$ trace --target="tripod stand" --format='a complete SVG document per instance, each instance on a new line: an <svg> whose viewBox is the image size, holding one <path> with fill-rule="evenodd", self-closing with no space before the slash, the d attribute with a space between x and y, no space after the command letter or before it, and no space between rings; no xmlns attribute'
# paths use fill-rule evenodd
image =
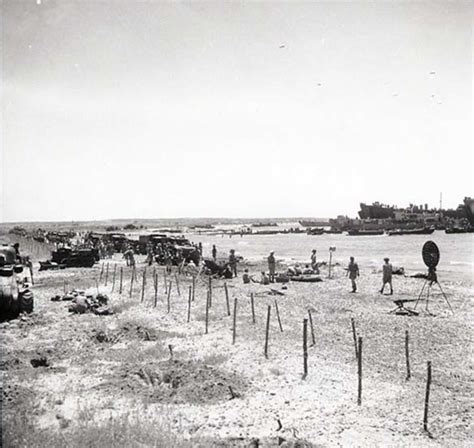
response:
<svg viewBox="0 0 474 448"><path fill-rule="evenodd" d="M426 292L426 313L431 314L428 309L431 287L435 284L437 285L450 309L454 315L454 312L447 297L437 279L436 268L431 266L429 269L428 275L417 299L414 308L415 310L421 298L426 287L427 287Z"/></svg>

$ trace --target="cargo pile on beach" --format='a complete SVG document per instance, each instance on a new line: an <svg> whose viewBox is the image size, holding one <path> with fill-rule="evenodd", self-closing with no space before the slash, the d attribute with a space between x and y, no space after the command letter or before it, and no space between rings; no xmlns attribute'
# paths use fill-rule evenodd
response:
<svg viewBox="0 0 474 448"><path fill-rule="evenodd" d="M63 271L39 272L35 279L35 313L0 325L2 335L3 435L9 446L463 446L469 444L472 409L472 369L470 356L472 303L472 285L456 281L442 283L455 314L434 288L427 315L424 301L418 305L419 317L389 314L396 306L392 300L416 299L425 280L399 276L394 278L395 296L380 295L380 273L364 271L358 281L358 294L350 294L350 283L342 266L334 266L331 279L323 265L318 283L256 284L243 284L241 276L225 280L212 279L202 274L198 278L175 271L166 274L163 266L147 266L139 256L135 273L119 256L105 262L117 276L105 278L102 263L90 269L72 268ZM69 312L73 303L91 303L90 308L107 306L111 315ZM433 368L426 427L424 423L428 360ZM266 268L266 262L247 264L250 273L257 275ZM245 261L238 266L241 273L246 266Z"/></svg>

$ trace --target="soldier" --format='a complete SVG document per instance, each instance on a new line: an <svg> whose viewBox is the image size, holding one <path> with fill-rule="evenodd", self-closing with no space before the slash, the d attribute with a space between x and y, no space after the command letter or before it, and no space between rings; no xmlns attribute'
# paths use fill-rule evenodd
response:
<svg viewBox="0 0 474 448"><path fill-rule="evenodd" d="M129 251L129 259L130 265L131 267L135 267L135 264L134 251L132 247Z"/></svg>
<svg viewBox="0 0 474 448"><path fill-rule="evenodd" d="M384 263L383 268L383 285L381 290L379 291L382 295L386 284L388 283L390 287L390 295L393 295L392 276L393 270L392 266L389 262L389 258L384 258L385 265Z"/></svg>
<svg viewBox="0 0 474 448"><path fill-rule="evenodd" d="M311 259L311 266L314 272L314 273L319 274L319 270L317 262L317 253L316 249L314 249L312 250Z"/></svg>
<svg viewBox="0 0 474 448"><path fill-rule="evenodd" d="M266 274L265 272L261 272L261 282L259 282L263 285L269 285L271 280L270 279Z"/></svg>
<svg viewBox="0 0 474 448"><path fill-rule="evenodd" d="M242 278L244 284L249 284L251 280L250 274L249 276L248 272L248 269L245 269Z"/></svg>
<svg viewBox="0 0 474 448"><path fill-rule="evenodd" d="M274 255L274 251L271 251L270 254L267 259L268 263L269 271L269 280L272 284L274 281L275 277L275 273L276 261Z"/></svg>
<svg viewBox="0 0 474 448"><path fill-rule="evenodd" d="M217 255L217 250L215 245L213 245L212 248L212 257L214 261L216 261Z"/></svg>
<svg viewBox="0 0 474 448"><path fill-rule="evenodd" d="M359 269L357 263L355 263L354 257L350 257L350 262L347 269L347 275L350 278L352 286L352 293L356 293L357 289L357 286L355 281L356 279L359 275Z"/></svg>
<svg viewBox="0 0 474 448"><path fill-rule="evenodd" d="M123 253L123 257L126 261L126 266L130 266L130 248L127 246L124 251Z"/></svg>
<svg viewBox="0 0 474 448"><path fill-rule="evenodd" d="M147 245L147 256L146 261L149 266L151 266L153 262L154 253L153 249L153 245L149 242Z"/></svg>
<svg viewBox="0 0 474 448"><path fill-rule="evenodd" d="M237 260L235 254L235 250L233 249L230 250L229 261L229 265L232 273L234 277L237 277Z"/></svg>

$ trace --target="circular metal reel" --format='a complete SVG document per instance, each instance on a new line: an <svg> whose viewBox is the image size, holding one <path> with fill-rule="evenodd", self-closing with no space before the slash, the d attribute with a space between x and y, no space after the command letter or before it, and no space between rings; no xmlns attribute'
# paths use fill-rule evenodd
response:
<svg viewBox="0 0 474 448"><path fill-rule="evenodd" d="M423 246L422 250L422 254L423 260L425 264L428 268L436 268L439 262L440 258L440 252L438 246L432 241L427 241Z"/></svg>

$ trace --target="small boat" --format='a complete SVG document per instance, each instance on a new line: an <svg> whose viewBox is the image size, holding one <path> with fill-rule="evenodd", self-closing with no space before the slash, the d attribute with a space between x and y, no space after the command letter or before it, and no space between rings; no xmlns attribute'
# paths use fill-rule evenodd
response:
<svg viewBox="0 0 474 448"><path fill-rule="evenodd" d="M383 235L385 231L381 230L363 230L353 229L346 232L351 236L370 236Z"/></svg>
<svg viewBox="0 0 474 448"><path fill-rule="evenodd" d="M435 229L427 228L421 228L417 229L397 229L388 231L387 233L389 236L408 235L428 235L433 233Z"/></svg>
<svg viewBox="0 0 474 448"><path fill-rule="evenodd" d="M324 233L327 234L342 234L343 232L342 230L336 229L332 229L328 230L324 230Z"/></svg>
<svg viewBox="0 0 474 448"><path fill-rule="evenodd" d="M298 221L301 226L306 227L312 227L325 226L329 225L329 222L328 221L320 220L302 220Z"/></svg>
<svg viewBox="0 0 474 448"><path fill-rule="evenodd" d="M453 227L455 228L446 228L445 231L446 234L453 234L470 233L474 233L474 228L459 228Z"/></svg>
<svg viewBox="0 0 474 448"><path fill-rule="evenodd" d="M291 281L300 282L311 283L322 282L323 280L318 276L311 274L303 274L299 275L290 277Z"/></svg>
<svg viewBox="0 0 474 448"><path fill-rule="evenodd" d="M308 228L306 232L309 235L323 235L325 232L323 228Z"/></svg>

